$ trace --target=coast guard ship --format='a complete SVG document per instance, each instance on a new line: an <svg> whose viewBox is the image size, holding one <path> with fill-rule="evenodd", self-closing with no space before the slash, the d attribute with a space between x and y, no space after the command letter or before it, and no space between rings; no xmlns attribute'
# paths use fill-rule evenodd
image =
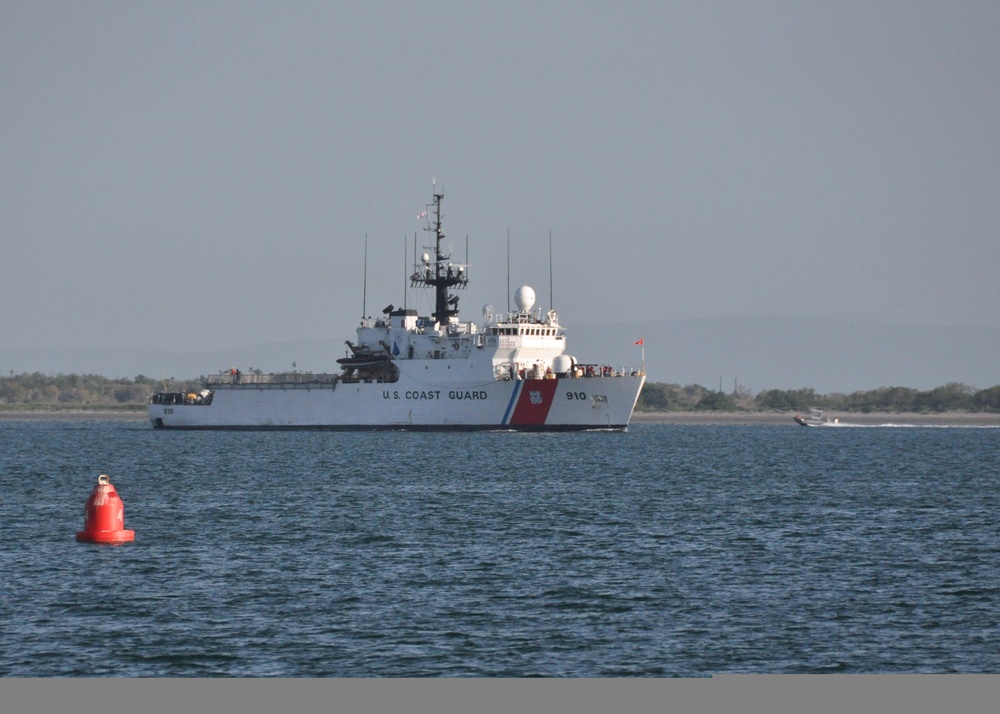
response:
<svg viewBox="0 0 1000 714"><path fill-rule="evenodd" d="M355 342L347 341L349 353L337 361L342 369L335 373L300 373L244 374L234 369L208 378L199 392L158 392L148 397L148 418L155 429L521 430L525 431L626 430L645 378L644 369L621 370L596 363L582 363L566 352L566 336L554 309L542 314L532 289L524 285L515 292L516 311L498 315L486 307L482 324L459 320L458 297L450 291L468 286L467 265L452 262L442 251L441 193L434 192L429 228L436 238L413 269L410 285L435 290L435 310L430 316L419 316L416 310L387 307L378 320L363 319Z"/></svg>

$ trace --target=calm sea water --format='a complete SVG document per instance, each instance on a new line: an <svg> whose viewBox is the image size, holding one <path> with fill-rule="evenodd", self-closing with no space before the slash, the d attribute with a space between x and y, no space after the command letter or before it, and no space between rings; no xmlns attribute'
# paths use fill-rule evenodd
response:
<svg viewBox="0 0 1000 714"><path fill-rule="evenodd" d="M0 676L190 676L425 677L449 676L698 677L727 672L1000 673L1000 430L979 428L802 429L792 426L701 426L635 425L625 434L196 433L156 433L142 423L0 422L0 643ZM85 502L100 472L109 474L125 504L125 526L136 531L136 542L118 547L76 543Z"/></svg>

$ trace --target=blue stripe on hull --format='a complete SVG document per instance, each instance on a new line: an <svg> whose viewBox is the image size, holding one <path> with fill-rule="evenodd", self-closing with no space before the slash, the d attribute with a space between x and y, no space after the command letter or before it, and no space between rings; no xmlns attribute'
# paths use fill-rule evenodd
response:
<svg viewBox="0 0 1000 714"><path fill-rule="evenodd" d="M513 389L511 398L501 423L503 425L508 425L510 417L512 413L523 385L523 381L516 381L514 389Z"/></svg>

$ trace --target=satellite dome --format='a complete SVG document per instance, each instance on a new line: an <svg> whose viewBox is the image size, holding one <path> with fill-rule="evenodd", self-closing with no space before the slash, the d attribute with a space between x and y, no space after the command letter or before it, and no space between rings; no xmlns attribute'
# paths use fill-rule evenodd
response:
<svg viewBox="0 0 1000 714"><path fill-rule="evenodd" d="M517 289L515 293L515 304L520 312L526 312L531 310L535 302L535 292L531 287L524 285Z"/></svg>
<svg viewBox="0 0 1000 714"><path fill-rule="evenodd" d="M563 354L553 358L552 365L553 372L557 374L566 374L572 371L574 362L574 358L571 356Z"/></svg>

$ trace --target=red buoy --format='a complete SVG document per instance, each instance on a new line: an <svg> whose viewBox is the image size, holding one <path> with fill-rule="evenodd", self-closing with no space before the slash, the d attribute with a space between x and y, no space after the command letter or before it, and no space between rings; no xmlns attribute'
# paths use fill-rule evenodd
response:
<svg viewBox="0 0 1000 714"><path fill-rule="evenodd" d="M124 506L113 485L111 486L108 475L99 475L98 481L85 505L85 517L84 530L76 534L77 541L101 543L119 543L134 541L134 530L124 530Z"/></svg>

